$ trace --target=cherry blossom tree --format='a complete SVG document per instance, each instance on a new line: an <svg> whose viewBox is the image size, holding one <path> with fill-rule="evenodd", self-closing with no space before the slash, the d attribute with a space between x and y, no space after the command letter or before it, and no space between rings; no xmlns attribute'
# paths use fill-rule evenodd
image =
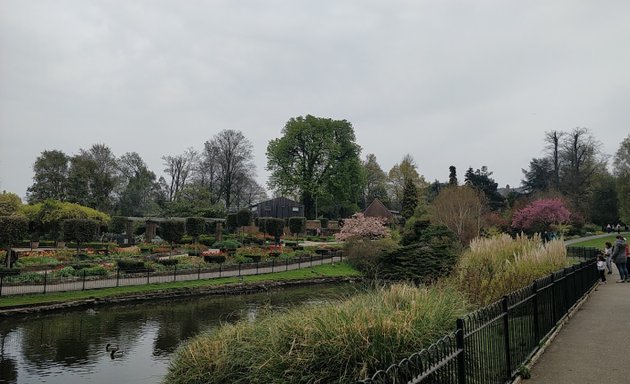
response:
<svg viewBox="0 0 630 384"><path fill-rule="evenodd" d="M553 225L559 225L566 224L571 222L571 213L566 207L562 199L546 199L536 200L522 209L515 212L512 221L512 228L519 229L529 232L538 232L549 229Z"/></svg>
<svg viewBox="0 0 630 384"><path fill-rule="evenodd" d="M364 238L369 239L380 238L388 236L390 231L386 226L384 218L372 217L365 217L362 213L358 213L347 219L345 219L342 227L339 233L335 234L336 240L343 241L352 238Z"/></svg>

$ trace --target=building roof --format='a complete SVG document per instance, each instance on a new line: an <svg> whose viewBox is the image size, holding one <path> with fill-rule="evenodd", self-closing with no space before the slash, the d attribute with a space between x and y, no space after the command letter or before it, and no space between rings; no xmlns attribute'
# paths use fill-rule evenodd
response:
<svg viewBox="0 0 630 384"><path fill-rule="evenodd" d="M364 216L369 217L380 217L385 218L388 220L394 220L394 213L389 210L378 198L375 198L365 210L364 212Z"/></svg>

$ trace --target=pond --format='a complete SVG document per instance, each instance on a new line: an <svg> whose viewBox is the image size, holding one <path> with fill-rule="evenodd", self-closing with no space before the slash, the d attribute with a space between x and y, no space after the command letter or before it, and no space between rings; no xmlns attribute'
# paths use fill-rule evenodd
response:
<svg viewBox="0 0 630 384"><path fill-rule="evenodd" d="M200 333L217 327L223 323L246 319L254 320L261 309L276 311L300 304L335 300L353 290L346 284L334 284L292 288L241 296L226 296L153 301L139 304L108 306L38 315L1 319L0 324L0 383L46 383L50 384L97 383L144 383L149 384L160 383L166 373L173 354L182 342ZM105 348L108 343L119 345L122 355L113 357Z"/></svg>

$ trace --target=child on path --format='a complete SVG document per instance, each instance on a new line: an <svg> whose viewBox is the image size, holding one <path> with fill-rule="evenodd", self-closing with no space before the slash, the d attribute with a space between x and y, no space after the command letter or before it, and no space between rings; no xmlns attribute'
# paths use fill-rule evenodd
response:
<svg viewBox="0 0 630 384"><path fill-rule="evenodd" d="M604 254L606 266L608 270L608 274L612 274L612 253L613 247L610 241L605 243Z"/></svg>
<svg viewBox="0 0 630 384"><path fill-rule="evenodd" d="M597 268L601 281L601 283L606 284L606 272L605 274L606 266L606 262L604 256L600 253L597 258Z"/></svg>

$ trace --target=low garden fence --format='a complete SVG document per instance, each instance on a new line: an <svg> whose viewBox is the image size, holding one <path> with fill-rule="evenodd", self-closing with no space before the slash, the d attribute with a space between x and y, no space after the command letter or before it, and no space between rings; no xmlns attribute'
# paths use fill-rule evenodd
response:
<svg viewBox="0 0 630 384"><path fill-rule="evenodd" d="M401 383L466 384L509 383L538 349L541 342L546 339L560 321L569 313L571 309L598 281L598 275L595 264L595 260L591 259L553 273L543 278L535 280L532 284L505 296L500 300L474 312L456 321L456 330L432 345L389 367L385 370L378 371L370 377L358 382L365 384L397 384ZM588 254L588 249L579 254Z"/></svg>
<svg viewBox="0 0 630 384"><path fill-rule="evenodd" d="M159 270L141 269L131 269L127 270L120 268L113 270L106 276L90 276L85 271L69 276L58 276L58 274L46 271L42 272L29 272L28 281L22 282L17 282L24 273L0 273L0 296L71 291L138 285L230 277L237 277L263 274L293 270L331 263L344 260L342 251L329 252L290 258L273 258L268 260L237 263L212 263L202 266L193 267L189 266L183 267L177 265L165 266Z"/></svg>

